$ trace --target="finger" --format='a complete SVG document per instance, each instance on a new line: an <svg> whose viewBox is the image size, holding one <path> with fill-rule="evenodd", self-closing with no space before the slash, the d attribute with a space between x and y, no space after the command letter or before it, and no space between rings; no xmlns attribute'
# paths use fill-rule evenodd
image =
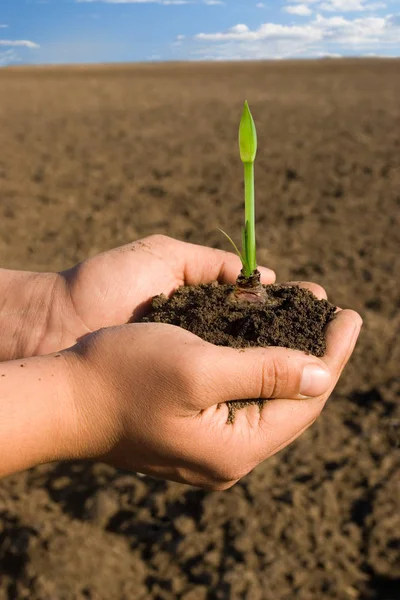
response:
<svg viewBox="0 0 400 600"><path fill-rule="evenodd" d="M268 285L276 282L276 277L275 272L270 269L266 267L261 266L257 266L259 273L260 271L261 279L261 283L265 285Z"/></svg>
<svg viewBox="0 0 400 600"><path fill-rule="evenodd" d="M295 398L301 396L316 398L333 389L353 351L362 325L362 320L359 314L351 310L339 310L327 327L325 332L327 347L326 353L321 359L307 355L299 351L274 347L262 349L257 348L239 351L229 348L214 347L214 352L208 354L216 370L232 369L232 376L224 386L225 401L235 399L270 398Z"/></svg>
<svg viewBox="0 0 400 600"><path fill-rule="evenodd" d="M334 377L334 386L353 351L359 335L362 324L362 317L356 312L348 309L344 310L339 310L335 313L334 317L326 327L327 350L322 360L330 370Z"/></svg>
<svg viewBox="0 0 400 600"><path fill-rule="evenodd" d="M153 253L157 253L167 263L173 268L176 277L181 280L187 285L196 285L200 283L205 283L217 280L221 283L235 283L242 267L240 259L236 254L204 246L183 242L169 237L156 235L141 241L150 246ZM262 268L263 283L274 283L276 274L270 269Z"/></svg>
<svg viewBox="0 0 400 600"><path fill-rule="evenodd" d="M199 381L199 386L203 386L203 393L199 394L201 409L228 401L261 398L286 398L313 397L319 396L328 390L331 384L331 375L329 369L321 359L307 355L302 352L279 347L263 348L254 348L243 350L213 346L209 344L193 348L193 354L190 358L190 362L194 365L193 374Z"/></svg>
<svg viewBox="0 0 400 600"><path fill-rule="evenodd" d="M352 353L361 327L362 321L359 315L353 311L345 310L339 312L327 328L327 352L322 360L330 370L332 379L329 391L318 398L308 400L298 401L287 399L279 399L269 402L263 409L260 415L258 433L254 438L253 457L256 461L264 460L284 447L296 438L316 420Z"/></svg>
<svg viewBox="0 0 400 600"><path fill-rule="evenodd" d="M281 285L299 287L303 289L306 289L313 293L318 299L327 299L327 294L324 288L316 283L310 282L288 282Z"/></svg>

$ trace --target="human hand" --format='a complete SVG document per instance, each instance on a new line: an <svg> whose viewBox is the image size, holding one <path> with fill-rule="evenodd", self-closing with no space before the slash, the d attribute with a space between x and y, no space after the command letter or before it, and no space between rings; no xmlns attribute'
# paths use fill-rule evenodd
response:
<svg viewBox="0 0 400 600"><path fill-rule="evenodd" d="M162 324L133 324L101 330L87 337L74 347L62 353L68 363L72 386L73 409L67 410L63 423L69 433L66 453L57 458L89 458L106 462L114 466L209 489L220 490L230 487L260 463L291 442L317 419L353 350L361 327L359 314L343 309L327 327L327 352L322 359L284 348L261 348L241 350L214 346L180 328ZM256 405L237 411L235 422L227 425L227 400L271 398L260 413ZM166 285L175 286L174 274L167 272ZM144 296L153 293L149 288L142 287ZM312 368L302 381L306 366Z"/></svg>
<svg viewBox="0 0 400 600"><path fill-rule="evenodd" d="M161 293L168 295L183 284L192 285L217 280L222 283L234 283L241 268L240 260L235 254L175 240L162 235L155 235L103 253L88 259L68 270L60 273L35 273L0 270L0 285L5 293L0 300L0 361L42 355L60 351L73 345L84 335L103 327L119 325L139 319L150 304L152 297ZM270 269L260 268L263 284L275 282L275 274Z"/></svg>
<svg viewBox="0 0 400 600"><path fill-rule="evenodd" d="M182 285L192 285L211 282L217 280L221 283L234 283L241 269L241 262L235 254L198 245L183 242L161 235L153 235L143 239L103 253L88 259L70 269L59 274L56 284L52 290L52 306L48 312L47 326L37 347L37 354L45 354L62 350L71 346L83 336L104 327L120 325L139 320L150 306L153 297L162 293L169 295ZM263 284L275 282L275 273L269 269L260 267ZM321 288L316 285L313 291L320 292Z"/></svg>

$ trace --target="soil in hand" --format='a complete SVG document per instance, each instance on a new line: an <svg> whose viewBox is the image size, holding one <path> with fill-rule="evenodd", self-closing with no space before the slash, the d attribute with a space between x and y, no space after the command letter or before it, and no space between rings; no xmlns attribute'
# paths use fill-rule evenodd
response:
<svg viewBox="0 0 400 600"><path fill-rule="evenodd" d="M179 326L191 332L208 342L221 346L240 348L277 346L300 350L319 357L323 356L326 350L324 328L333 317L336 308L327 301L317 299L310 291L296 286L278 285L263 286L267 294L267 301L261 304L235 300L233 285L222 285L214 282L197 286L181 286L170 299L163 295L154 297L150 313L143 318L143 322L160 322ZM233 422L236 410L254 402L262 408L265 400L255 399L250 401L236 401L228 403L229 411L228 422Z"/></svg>

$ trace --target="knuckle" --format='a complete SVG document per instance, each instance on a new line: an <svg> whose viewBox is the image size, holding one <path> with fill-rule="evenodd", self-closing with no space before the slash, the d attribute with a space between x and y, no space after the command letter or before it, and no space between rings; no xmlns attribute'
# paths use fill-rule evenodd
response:
<svg viewBox="0 0 400 600"><path fill-rule="evenodd" d="M189 356L183 357L180 363L176 365L177 369L179 370L180 382L185 388L188 393L196 393L198 389L199 385L199 378L197 370L197 365L195 361Z"/></svg>
<svg viewBox="0 0 400 600"><path fill-rule="evenodd" d="M200 397L210 399L218 396L213 387L212 377L210 371L210 364L207 356L200 352L193 356L188 356L183 362L181 366L181 379L182 383L185 387L187 394L194 399L199 399Z"/></svg>
<svg viewBox="0 0 400 600"><path fill-rule="evenodd" d="M314 283L314 295L316 295L318 297L327 297L326 291L321 285L317 284Z"/></svg>
<svg viewBox="0 0 400 600"><path fill-rule="evenodd" d="M198 407L199 401L207 395L209 397L206 375L198 361L189 353L188 356L182 358L171 367L171 369L174 373L174 380L175 384L181 391L187 400L194 407Z"/></svg>
<svg viewBox="0 0 400 600"><path fill-rule="evenodd" d="M151 245L156 245L154 246L165 244L166 242L170 242L172 238L163 234L152 234L148 236L142 241L144 241Z"/></svg>
<svg viewBox="0 0 400 600"><path fill-rule="evenodd" d="M262 370L261 385L261 393L260 397L265 398L272 398L281 395L288 387L290 380L290 370L286 360L282 357L271 356L267 356L264 361Z"/></svg>

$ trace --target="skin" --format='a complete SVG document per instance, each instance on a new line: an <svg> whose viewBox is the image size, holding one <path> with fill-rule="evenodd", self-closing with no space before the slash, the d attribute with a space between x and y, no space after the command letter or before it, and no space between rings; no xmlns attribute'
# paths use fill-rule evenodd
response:
<svg viewBox="0 0 400 600"><path fill-rule="evenodd" d="M298 437L319 415L353 351L362 323L358 314L349 310L339 310L327 329L327 354L321 359L283 348L249 349L244 351L214 346L186 331L169 325L136 323L155 294L170 294L183 283L191 285L216 280L233 284L240 269L240 260L233 254L181 242L162 236L151 237L91 258L64 273L43 275L0 272L0 283L9 291L0 313L0 339L7 340L1 347L3 362L0 366L0 475L6 475L45 462L86 458L103 461L115 466L212 490L227 489L262 462ZM226 400L272 398L261 412L254 406L238 411L234 425L227 424ZM268 269L261 269L263 283L272 283L276 276ZM325 291L316 284L303 284L320 297L325 297Z"/></svg>

